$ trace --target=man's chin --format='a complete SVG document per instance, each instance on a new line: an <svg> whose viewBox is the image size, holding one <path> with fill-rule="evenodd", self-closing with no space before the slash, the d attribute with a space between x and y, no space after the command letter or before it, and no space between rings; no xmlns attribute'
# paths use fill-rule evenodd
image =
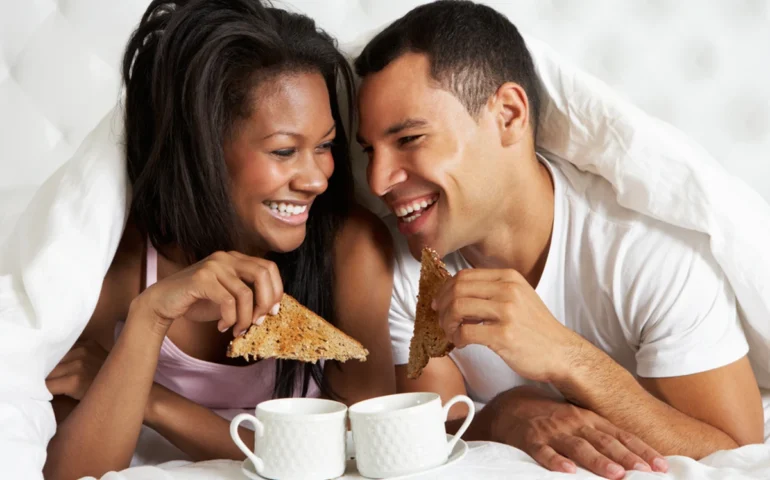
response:
<svg viewBox="0 0 770 480"><path fill-rule="evenodd" d="M408 237L407 241L410 252L416 260L421 261L422 249L425 247L429 247L434 250L442 257L446 254L445 250L441 247L441 242L435 240L427 241L423 238L416 236Z"/></svg>

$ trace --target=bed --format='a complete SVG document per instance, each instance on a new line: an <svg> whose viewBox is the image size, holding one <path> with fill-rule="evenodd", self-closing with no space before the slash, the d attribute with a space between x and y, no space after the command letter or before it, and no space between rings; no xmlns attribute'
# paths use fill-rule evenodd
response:
<svg viewBox="0 0 770 480"><path fill-rule="evenodd" d="M553 47L566 61L600 79L622 98L677 128L703 146L739 184L750 186L765 202L770 200L770 87L770 63L756 60L770 58L770 2L761 0L734 2L659 1L621 2L594 0L581 2L508 0L487 2L506 14L526 33ZM119 98L119 62L126 39L146 7L148 0L40 0L33 2L0 1L0 247L11 232L38 188L81 148L90 133L108 117ZM353 53L366 35L422 2L405 0L295 0L274 2L279 6L307 13L338 39L345 50ZM770 478L770 445L746 447L736 452L720 452L699 463L684 459L672 459L672 478ZM465 470L454 472L461 478L477 475L472 462L488 465L483 478L493 478L495 464L502 478L552 477L517 450L490 444L477 444L472 447ZM105 478L238 478L239 467L228 461L203 464L171 464L133 469ZM0 473L16 478L41 459L3 457L13 451L0 444ZM3 270L0 264L0 326L11 308L3 304ZM0 400L10 396L12 384L0 382ZM12 418L0 412L0 428L13 428ZM362 200L373 208L377 205L361 184ZM26 221L34 225L36 209L27 210ZM58 337L63 345L72 334L64 332ZM363 162L358 162L358 179L362 178ZM770 408L770 396L765 395L765 411Z"/></svg>

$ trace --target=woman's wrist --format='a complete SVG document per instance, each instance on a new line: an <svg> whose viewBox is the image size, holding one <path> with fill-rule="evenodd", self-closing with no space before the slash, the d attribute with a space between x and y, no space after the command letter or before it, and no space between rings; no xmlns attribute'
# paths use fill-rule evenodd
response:
<svg viewBox="0 0 770 480"><path fill-rule="evenodd" d="M163 400L165 395L162 386L156 383L153 383L145 408L144 420L144 424L151 428L156 429L159 421L162 415L161 413Z"/></svg>
<svg viewBox="0 0 770 480"><path fill-rule="evenodd" d="M137 325L146 330L148 334L152 335L161 339L165 338L173 320L159 317L147 303L146 299L140 295L131 302L126 320L126 324Z"/></svg>

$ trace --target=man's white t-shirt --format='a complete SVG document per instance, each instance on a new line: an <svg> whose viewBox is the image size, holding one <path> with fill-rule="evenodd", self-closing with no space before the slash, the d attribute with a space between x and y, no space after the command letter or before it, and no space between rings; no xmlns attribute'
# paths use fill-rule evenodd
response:
<svg viewBox="0 0 770 480"><path fill-rule="evenodd" d="M611 186L601 177L580 171L567 162L547 160L540 157L551 173L554 185L554 226L546 264L536 291L556 319L608 354L619 364L638 377L670 377L699 373L730 364L747 354L748 346L738 316L734 294L710 251L706 235L672 226L620 207ZM395 241L396 255L394 282L389 317L394 362L399 365L408 363L409 346L413 331L421 264L411 256L405 238L397 230L394 217L386 219ZM486 403L498 394L519 385L533 384L512 371L494 352L484 346L472 345L449 354L463 375L469 396L476 402ZM443 258L450 273L472 267L458 251Z"/></svg>

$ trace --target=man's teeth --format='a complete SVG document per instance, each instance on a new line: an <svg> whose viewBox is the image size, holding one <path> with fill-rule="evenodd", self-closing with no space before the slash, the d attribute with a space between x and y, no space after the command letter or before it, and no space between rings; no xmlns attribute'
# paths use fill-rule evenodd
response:
<svg viewBox="0 0 770 480"><path fill-rule="evenodd" d="M435 203L436 199L434 198L432 199L419 201L408 205L399 207L395 212L398 217L407 222L412 221L420 216L422 210Z"/></svg>
<svg viewBox="0 0 770 480"><path fill-rule="evenodd" d="M273 211L278 213L278 215L286 217L300 214L304 213L307 209L307 205L298 205L280 202L281 203L273 202L266 202L266 205Z"/></svg>

